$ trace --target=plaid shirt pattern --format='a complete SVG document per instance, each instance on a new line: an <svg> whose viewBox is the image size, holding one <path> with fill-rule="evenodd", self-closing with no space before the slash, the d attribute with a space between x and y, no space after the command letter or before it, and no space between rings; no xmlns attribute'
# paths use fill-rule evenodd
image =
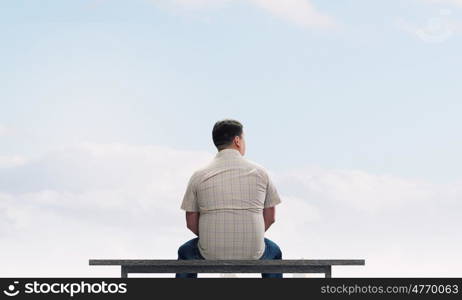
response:
<svg viewBox="0 0 462 300"><path fill-rule="evenodd" d="M246 159L236 149L225 149L218 152L215 157L207 166L194 172L190 179L180 209L193 212L200 212L199 223L199 238L198 247L201 254L205 259L259 259L264 253L264 229L263 208L271 207L279 204L281 200L275 187L263 167Z"/></svg>

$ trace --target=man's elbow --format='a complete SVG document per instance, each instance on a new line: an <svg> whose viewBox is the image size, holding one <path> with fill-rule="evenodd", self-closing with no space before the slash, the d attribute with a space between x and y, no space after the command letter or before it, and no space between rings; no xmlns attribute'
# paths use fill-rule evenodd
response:
<svg viewBox="0 0 462 300"><path fill-rule="evenodd" d="M274 223L275 222L275 218L276 214L275 213L275 208L273 207L269 207L271 208L265 208L263 211L263 215L265 222L265 223L270 225Z"/></svg>
<svg viewBox="0 0 462 300"><path fill-rule="evenodd" d="M276 221L275 218L276 217L270 216L272 217L268 217L267 216L266 221L268 224L272 224Z"/></svg>
<svg viewBox="0 0 462 300"><path fill-rule="evenodd" d="M267 228L268 228L275 222L275 218L264 218L265 226Z"/></svg>
<svg viewBox="0 0 462 300"><path fill-rule="evenodd" d="M187 223L187 228L192 232L197 235L198 235L199 225L198 227L198 222L190 222L192 223Z"/></svg>

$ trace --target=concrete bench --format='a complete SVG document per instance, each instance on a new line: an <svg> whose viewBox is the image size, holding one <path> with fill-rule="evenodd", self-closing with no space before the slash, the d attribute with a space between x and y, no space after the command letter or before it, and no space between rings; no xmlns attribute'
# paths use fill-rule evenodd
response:
<svg viewBox="0 0 462 300"><path fill-rule="evenodd" d="M365 265L365 260L361 259L347 260L340 259L324 260L311 260L307 259L297 260L288 259L278 260L147 260L129 259L123 260L101 259L89 259L89 265L94 266L121 266L121 278L127 278L129 273L324 273L326 278L330 278L332 274L332 266L336 265L347 266L354 266Z"/></svg>

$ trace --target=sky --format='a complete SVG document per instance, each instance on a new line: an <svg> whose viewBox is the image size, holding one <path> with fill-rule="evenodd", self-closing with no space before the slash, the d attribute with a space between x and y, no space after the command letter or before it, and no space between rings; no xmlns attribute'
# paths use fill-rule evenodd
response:
<svg viewBox="0 0 462 300"><path fill-rule="evenodd" d="M179 209L189 176L216 155L210 133L216 120L232 117L243 122L247 143L247 158L267 168L282 198L275 222L265 235L280 245L284 258L341 259L366 259L365 267L333 267L333 277L436 277L461 276L461 240L462 176L461 102L462 0L319 1L309 0L69 0L17 0L0 2L0 245L0 276L68 276L73 277L120 276L116 267L88 267L89 258L175 258L178 247L194 235L185 228L183 211Z"/></svg>

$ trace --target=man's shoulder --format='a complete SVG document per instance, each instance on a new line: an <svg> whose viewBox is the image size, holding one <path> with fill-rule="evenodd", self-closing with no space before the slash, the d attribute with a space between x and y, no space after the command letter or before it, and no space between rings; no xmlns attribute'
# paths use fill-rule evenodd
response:
<svg viewBox="0 0 462 300"><path fill-rule="evenodd" d="M198 169L197 169L193 172L191 177L193 178L197 178L200 177L206 172L207 168L206 167L202 167Z"/></svg>
<svg viewBox="0 0 462 300"><path fill-rule="evenodd" d="M254 168L263 169L264 171L264 167L258 163L257 163L254 161L247 158L243 158L243 159L248 165L254 167Z"/></svg>
<svg viewBox="0 0 462 300"><path fill-rule="evenodd" d="M213 169L213 167L212 163L207 163L209 164L204 165L201 167L195 170L192 175L191 178L195 179L199 179L202 177L208 172L212 169Z"/></svg>
<svg viewBox="0 0 462 300"><path fill-rule="evenodd" d="M211 162L199 168L194 171L191 177L195 182L200 182L203 177L207 177L209 173L210 174L215 173L216 170L226 168L228 167L233 168L243 168L253 169L257 171L260 176L264 177L268 177L268 173L267 169L260 164L246 158L242 157L237 165L232 165L234 164L224 166L224 165L215 161L211 161Z"/></svg>
<svg viewBox="0 0 462 300"><path fill-rule="evenodd" d="M261 165L260 164L246 158L244 158L246 164L250 167L255 169L261 174L265 176L268 176L268 172L267 172L266 168Z"/></svg>

